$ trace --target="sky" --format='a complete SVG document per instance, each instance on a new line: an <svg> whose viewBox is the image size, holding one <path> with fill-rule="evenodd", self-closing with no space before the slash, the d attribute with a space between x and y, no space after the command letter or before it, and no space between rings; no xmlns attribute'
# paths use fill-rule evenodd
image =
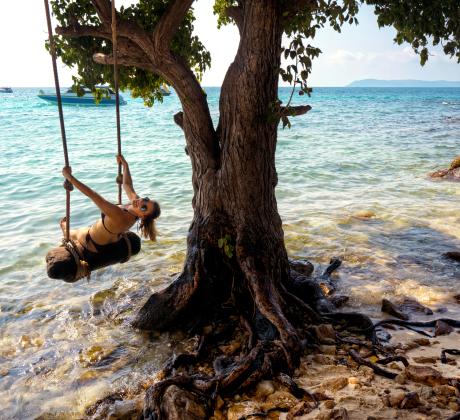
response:
<svg viewBox="0 0 460 420"><path fill-rule="evenodd" d="M324 53L314 61L312 74L309 81L311 86L343 86L355 80L368 78L389 79L449 80L460 81L460 66L455 60L445 56L440 49L435 49L426 65L421 67L418 58L408 45L397 46L393 41L395 32L392 28L378 29L373 11L370 7L364 7L357 16L360 22L358 26L345 26L340 35L328 28L319 32L312 44L320 48ZM51 59L44 47L44 42L47 37L43 0L2 0L2 7L0 17L0 86L25 87L44 87L53 85ZM212 12L213 0L196 0L194 6L197 18L195 25L195 32L212 55L212 67L204 76L202 85L207 86L220 86L237 49L239 38L237 29L232 25L217 30L216 18ZM70 86L72 70L60 64L59 71L61 86ZM117 6L130 4L133 0L117 0Z"/></svg>

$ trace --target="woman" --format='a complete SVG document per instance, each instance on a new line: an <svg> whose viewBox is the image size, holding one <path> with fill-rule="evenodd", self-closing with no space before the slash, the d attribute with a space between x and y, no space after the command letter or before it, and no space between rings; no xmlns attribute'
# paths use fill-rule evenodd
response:
<svg viewBox="0 0 460 420"><path fill-rule="evenodd" d="M133 187L132 179L127 161L121 155L117 157L117 162L121 164L123 168L123 188L130 201L130 204L119 206L111 203L87 186L78 180L72 175L70 167L65 167L62 171L63 175L70 183L93 201L98 206L101 211L101 218L88 228L86 227L70 231L70 239L76 241L89 252L102 252L104 246L118 241L123 233L127 231L139 220L139 228L143 237L152 240L156 239L155 219L160 216L160 205L155 201L151 200L147 197L143 198L139 198ZM65 237L65 231L66 221L64 217L61 222L61 228Z"/></svg>

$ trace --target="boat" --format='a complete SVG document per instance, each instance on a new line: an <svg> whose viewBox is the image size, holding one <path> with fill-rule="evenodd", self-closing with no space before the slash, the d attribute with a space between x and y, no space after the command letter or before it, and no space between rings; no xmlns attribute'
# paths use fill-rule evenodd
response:
<svg viewBox="0 0 460 420"><path fill-rule="evenodd" d="M13 93L13 91L11 87L0 87L0 93Z"/></svg>
<svg viewBox="0 0 460 420"><path fill-rule="evenodd" d="M171 93L169 89L166 84L165 86L164 84L160 87L160 91L163 96L167 96L171 95Z"/></svg>
<svg viewBox="0 0 460 420"><path fill-rule="evenodd" d="M111 106L116 105L116 97L114 92L108 87L105 86L96 88L103 91L102 97L100 101L96 102L95 98L91 90L87 88L83 88L83 95L80 96L70 88L66 93L61 95L62 104L71 105L94 106ZM41 90L38 95L39 98L52 103L57 103L57 94L47 94ZM119 95L119 99L120 105L125 105L127 103L121 95Z"/></svg>

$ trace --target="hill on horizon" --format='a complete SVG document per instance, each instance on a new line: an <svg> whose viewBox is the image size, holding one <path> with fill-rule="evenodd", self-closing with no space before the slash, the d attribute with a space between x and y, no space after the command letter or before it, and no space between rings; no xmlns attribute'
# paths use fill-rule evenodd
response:
<svg viewBox="0 0 460 420"><path fill-rule="evenodd" d="M363 79L361 80L357 80L350 83L345 87L460 87L460 81L432 80L417 80L413 79L391 80L369 79Z"/></svg>

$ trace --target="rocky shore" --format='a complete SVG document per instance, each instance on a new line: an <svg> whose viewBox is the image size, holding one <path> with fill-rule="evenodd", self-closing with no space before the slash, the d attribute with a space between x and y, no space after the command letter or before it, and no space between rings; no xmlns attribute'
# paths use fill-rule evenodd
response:
<svg viewBox="0 0 460 420"><path fill-rule="evenodd" d="M460 156L457 156L451 163L449 167L449 168L438 170L429 174L430 177L434 179L441 179L455 181L460 181Z"/></svg>

